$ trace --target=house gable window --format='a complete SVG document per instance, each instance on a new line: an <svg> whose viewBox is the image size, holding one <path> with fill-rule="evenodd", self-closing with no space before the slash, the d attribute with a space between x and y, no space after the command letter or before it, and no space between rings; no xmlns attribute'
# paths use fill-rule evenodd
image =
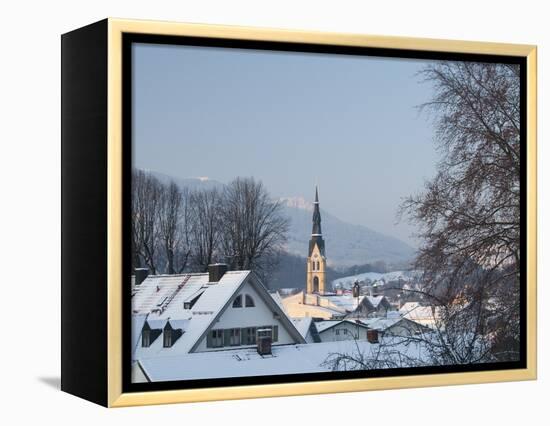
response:
<svg viewBox="0 0 550 426"><path fill-rule="evenodd" d="M241 344L244 345L251 345L256 344L256 327L246 327L241 330Z"/></svg>
<svg viewBox="0 0 550 426"><path fill-rule="evenodd" d="M239 328L233 328L229 329L225 329L224 332L224 346L239 346L241 343L241 329Z"/></svg>
<svg viewBox="0 0 550 426"><path fill-rule="evenodd" d="M216 329L210 331L207 337L207 347L212 348L224 347L223 346L223 330L221 329Z"/></svg>
<svg viewBox="0 0 550 426"><path fill-rule="evenodd" d="M232 306L234 308L241 308L242 306L242 295L238 295L234 300Z"/></svg>
<svg viewBox="0 0 550 426"><path fill-rule="evenodd" d="M247 295L249 294L245 295L245 307L254 307L255 305L253 298L249 295Z"/></svg>

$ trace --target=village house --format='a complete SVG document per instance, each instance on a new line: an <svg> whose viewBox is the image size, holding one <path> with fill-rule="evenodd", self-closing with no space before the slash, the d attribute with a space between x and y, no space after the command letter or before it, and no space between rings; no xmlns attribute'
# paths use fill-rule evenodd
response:
<svg viewBox="0 0 550 426"><path fill-rule="evenodd" d="M440 319L441 315L440 308L431 306L426 306L422 305L418 302L408 302L403 304L399 310L400 315L405 318L419 324L432 328L436 327L437 323Z"/></svg>
<svg viewBox="0 0 550 426"><path fill-rule="evenodd" d="M386 318L373 318L359 319L360 322L370 329L375 330L382 336L409 337L418 336L431 331L429 328L406 318L401 317L398 312L393 312Z"/></svg>
<svg viewBox="0 0 550 426"><path fill-rule="evenodd" d="M352 320L327 320L325 321L321 321L315 322L316 329L320 338L321 342L325 342L349 340L366 340L370 337L368 333L369 328L359 320L354 321Z"/></svg>
<svg viewBox="0 0 550 426"><path fill-rule="evenodd" d="M308 373L332 371L328 360L334 353L351 353L355 351L377 354L385 335L390 339L409 333L416 333L421 326L399 316L384 295L362 295L357 284L351 293L337 294L327 291L325 274L326 268L325 242L322 235L318 193L316 189L312 233L307 261L306 291L282 298L278 292L269 292L255 273L248 271L228 271L225 264L210 265L207 273L190 273L175 275L147 275L147 270L137 269L132 281L132 381L139 382L262 375ZM416 347L400 342L394 342L398 351L406 354L411 351L417 356L420 346Z"/></svg>
<svg viewBox="0 0 550 426"><path fill-rule="evenodd" d="M136 280L132 292L132 341L132 355L134 360L149 358L160 358L199 352L206 352L240 348L256 348L265 343L264 351L269 354L271 346L305 343L305 339L255 274L249 271L227 271L227 265L218 264L209 266L209 273L149 276L142 281Z"/></svg>

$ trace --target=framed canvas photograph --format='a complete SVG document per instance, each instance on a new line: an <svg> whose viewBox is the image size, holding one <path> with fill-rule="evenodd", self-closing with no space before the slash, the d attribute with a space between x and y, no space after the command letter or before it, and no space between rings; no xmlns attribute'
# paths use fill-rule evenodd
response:
<svg viewBox="0 0 550 426"><path fill-rule="evenodd" d="M536 47L526 45L389 37L112 19L107 19L62 35L62 390L106 406L121 406L536 379Z"/></svg>

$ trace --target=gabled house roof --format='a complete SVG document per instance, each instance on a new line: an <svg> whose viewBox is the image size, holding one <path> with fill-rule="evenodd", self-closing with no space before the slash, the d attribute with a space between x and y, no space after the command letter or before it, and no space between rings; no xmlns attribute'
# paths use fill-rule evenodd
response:
<svg viewBox="0 0 550 426"><path fill-rule="evenodd" d="M134 354L136 358L145 356L150 357L188 353L194 351L225 310L233 302L233 297L247 282L253 287L264 302L274 313L296 343L304 343L305 340L278 304L272 297L256 275L248 271L229 271L224 274L218 282L208 282L208 274L195 274L150 276L139 285L140 289L135 294L132 299L132 305L133 317L146 315L146 322L151 328L162 329L169 321L172 328L182 330L183 336L175 342L171 348L164 348L161 339L157 339L148 347L136 346ZM201 295L190 309L184 309L184 302L195 297L193 295Z"/></svg>
<svg viewBox="0 0 550 426"><path fill-rule="evenodd" d="M357 320L342 319L344 320L334 320L320 321L315 323L318 332L321 333L338 325L343 323L347 323L355 326L364 328L368 329L369 327L363 323Z"/></svg>
<svg viewBox="0 0 550 426"><path fill-rule="evenodd" d="M393 327L398 324L406 324L428 330L427 328L421 324L415 322L403 317L395 316L396 317L380 318L372 318L360 319L361 322L370 328L383 332Z"/></svg>
<svg viewBox="0 0 550 426"><path fill-rule="evenodd" d="M292 318L292 321L294 325L302 336L305 339L309 331L312 321L312 317L300 317L298 318Z"/></svg>
<svg viewBox="0 0 550 426"><path fill-rule="evenodd" d="M244 348L227 351L217 351L187 354L164 358L140 359L135 365L139 367L148 380L153 381L187 380L213 378L312 373L332 371L327 359L334 353L354 354L358 351L368 356L379 356L380 347L379 343L371 343L365 340L346 340L333 342L324 342L312 344L276 346L272 348L273 356L266 357L258 354L256 350L249 348ZM406 342L401 339L389 338L384 338L392 350L388 357L398 362L401 357L416 359L421 363L429 361L429 354L422 342Z"/></svg>

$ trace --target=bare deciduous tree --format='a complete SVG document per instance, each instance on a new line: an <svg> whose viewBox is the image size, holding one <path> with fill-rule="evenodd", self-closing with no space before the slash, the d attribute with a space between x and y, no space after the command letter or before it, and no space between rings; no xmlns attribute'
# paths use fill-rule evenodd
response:
<svg viewBox="0 0 550 426"><path fill-rule="evenodd" d="M286 234L288 230L288 219L282 215L282 208L279 202L272 201L262 183L251 178L237 178L226 187L223 196L223 214L222 251L230 260L231 268L239 270L253 269L261 275L272 267L277 258L277 252L286 241Z"/></svg>
<svg viewBox="0 0 550 426"><path fill-rule="evenodd" d="M363 369L426 365L452 365L517 360L519 356L520 326L520 296L520 88L519 67L510 65L464 62L442 62L427 66L421 74L435 89L433 100L421 107L435 114L436 137L441 158L434 178L427 183L423 193L410 197L403 203L401 213L408 215L421 229L419 236L423 242L415 266L423 271L422 288L411 291L437 310L438 314L430 331L387 340L383 338L376 348L367 353L359 347L349 353L333 353L326 361L335 369ZM423 353L417 358L402 358L403 346L419 344Z"/></svg>
<svg viewBox="0 0 550 426"><path fill-rule="evenodd" d="M192 245L192 250L193 264L194 268L201 272L207 271L208 265L212 263L219 247L221 227L221 194L216 188L207 190L196 190L190 194L190 206L192 222L190 229Z"/></svg>
<svg viewBox="0 0 550 426"><path fill-rule="evenodd" d="M140 170L135 170L132 176L132 232L133 248L135 253L133 257L135 264L141 266L142 261L154 275L157 271L157 263L159 243L159 234L158 213L161 195L161 183L154 177Z"/></svg>
<svg viewBox="0 0 550 426"><path fill-rule="evenodd" d="M489 355L501 359L509 359L511 354L519 355L519 275L520 253L520 92L519 66L510 65L464 62L443 62L426 67L421 75L435 86L434 100L422 106L434 113L441 160L438 165L436 176L426 184L425 192L405 200L402 211L421 226L420 236L423 242L416 266L424 271L425 291L442 299L446 341L456 343L449 352L440 354L450 357L447 361L472 362L482 352L493 352ZM505 344L506 348L493 346L487 351L487 342Z"/></svg>
<svg viewBox="0 0 550 426"><path fill-rule="evenodd" d="M152 274L161 273L173 274L193 270L204 272L210 264L217 260L228 261L233 269L253 269L261 275L275 265L278 253L286 239L288 222L281 214L281 206L276 202L271 201L269 195L261 183L250 179L237 178L222 191L215 189L189 191L178 187L173 181L165 185L151 174L135 169L132 180L132 256L134 267L147 266Z"/></svg>
<svg viewBox="0 0 550 426"><path fill-rule="evenodd" d="M159 239L166 262L166 273L171 274L180 273L186 268L191 251L189 240L190 215L189 202L189 195L187 190L181 190L173 181L166 185L161 185L158 207L158 217Z"/></svg>

